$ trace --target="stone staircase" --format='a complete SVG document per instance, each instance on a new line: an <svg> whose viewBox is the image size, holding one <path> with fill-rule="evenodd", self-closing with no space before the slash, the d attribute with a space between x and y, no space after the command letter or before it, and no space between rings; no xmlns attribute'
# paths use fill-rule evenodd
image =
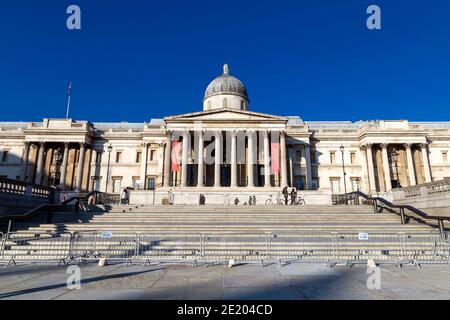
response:
<svg viewBox="0 0 450 320"><path fill-rule="evenodd" d="M448 243L439 241L439 236L432 227L412 221L402 226L398 215L391 213L373 213L373 206L337 206L325 205L291 206L131 206L116 205L105 207L100 206L87 213L55 212L51 225L34 220L15 224L17 231L6 242L3 257L27 262L27 257L37 256L42 260L62 260L70 248L72 256L104 256L111 259L127 259L134 257L150 261L208 260L213 261L232 259L251 261L278 259L304 259L310 261L322 261L365 260L372 258L379 261L408 260L420 259L434 261L438 255L448 255ZM71 238L67 233L77 234Z"/></svg>

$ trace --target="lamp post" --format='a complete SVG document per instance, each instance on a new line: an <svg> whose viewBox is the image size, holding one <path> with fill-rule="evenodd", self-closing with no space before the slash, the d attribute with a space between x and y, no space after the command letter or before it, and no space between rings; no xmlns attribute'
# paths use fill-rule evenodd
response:
<svg viewBox="0 0 450 320"><path fill-rule="evenodd" d="M343 175L344 187L344 191L345 195L347 193L346 180L346 173L345 169L344 154L345 148L342 144L340 147L340 149L342 157L342 163Z"/></svg>
<svg viewBox="0 0 450 320"><path fill-rule="evenodd" d="M390 154L389 154L391 158L391 162L394 163L395 167L396 175L396 184L395 188L399 188L400 186L399 178L398 165L398 157L399 155L395 148Z"/></svg>
<svg viewBox="0 0 450 320"><path fill-rule="evenodd" d="M110 162L111 153L112 151L112 147L110 144L107 149L108 155L108 159L107 170L106 185L105 192L106 194L108 190L109 178Z"/></svg>

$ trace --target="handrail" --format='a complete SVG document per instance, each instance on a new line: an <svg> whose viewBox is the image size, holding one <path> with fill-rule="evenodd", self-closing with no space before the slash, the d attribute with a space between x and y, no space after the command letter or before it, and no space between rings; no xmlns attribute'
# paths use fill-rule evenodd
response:
<svg viewBox="0 0 450 320"><path fill-rule="evenodd" d="M99 194L100 193L95 191L83 196L74 196L69 198L65 200L60 203L42 204L30 210L23 214L19 214L6 216L0 216L0 222L9 221L8 229L8 233L12 231L13 223L17 220L25 220L36 216L46 209L47 209L47 223L51 223L51 217L54 209L64 207L73 201L77 201L75 207L75 212L78 212L79 208L79 203L84 200L88 200L90 196Z"/></svg>
<svg viewBox="0 0 450 320"><path fill-rule="evenodd" d="M444 216L430 215L423 211L417 208L410 205L394 204L387 200L381 197L373 197L366 194L360 191L354 191L356 192L346 193L348 194L338 195L344 197L344 201L355 200L359 203L358 197L362 197L366 200L373 202L375 213L379 213L378 208L379 204L377 203L380 202L391 208L396 209L401 209L397 213L394 209L394 213L400 215L402 224L408 223L406 218L410 218L418 221L419 219L411 214L405 213L405 209L406 209L426 220L434 220L438 222L439 229L441 234L445 234L444 221L450 221L450 217Z"/></svg>

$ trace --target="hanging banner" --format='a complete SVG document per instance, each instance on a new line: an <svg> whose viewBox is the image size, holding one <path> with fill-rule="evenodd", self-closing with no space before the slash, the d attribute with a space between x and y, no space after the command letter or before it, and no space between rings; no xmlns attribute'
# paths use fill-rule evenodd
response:
<svg viewBox="0 0 450 320"><path fill-rule="evenodd" d="M178 172L180 171L181 157L182 146L180 141L173 141L172 143L171 162L172 172Z"/></svg>
<svg viewBox="0 0 450 320"><path fill-rule="evenodd" d="M275 173L279 173L280 171L280 144L278 143L271 143L271 152L272 158L271 156L272 172Z"/></svg>

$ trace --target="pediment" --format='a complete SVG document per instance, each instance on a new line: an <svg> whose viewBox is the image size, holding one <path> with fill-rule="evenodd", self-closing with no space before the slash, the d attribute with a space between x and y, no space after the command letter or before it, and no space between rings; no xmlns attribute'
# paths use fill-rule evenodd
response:
<svg viewBox="0 0 450 320"><path fill-rule="evenodd" d="M285 117L261 113L246 111L235 110L227 109L216 109L218 110L213 110L191 113L172 116L166 117L164 120L167 122L187 122L202 121L206 122L211 121L211 122L226 121L238 122L245 121L251 122L255 121L272 122L287 122L288 119Z"/></svg>

